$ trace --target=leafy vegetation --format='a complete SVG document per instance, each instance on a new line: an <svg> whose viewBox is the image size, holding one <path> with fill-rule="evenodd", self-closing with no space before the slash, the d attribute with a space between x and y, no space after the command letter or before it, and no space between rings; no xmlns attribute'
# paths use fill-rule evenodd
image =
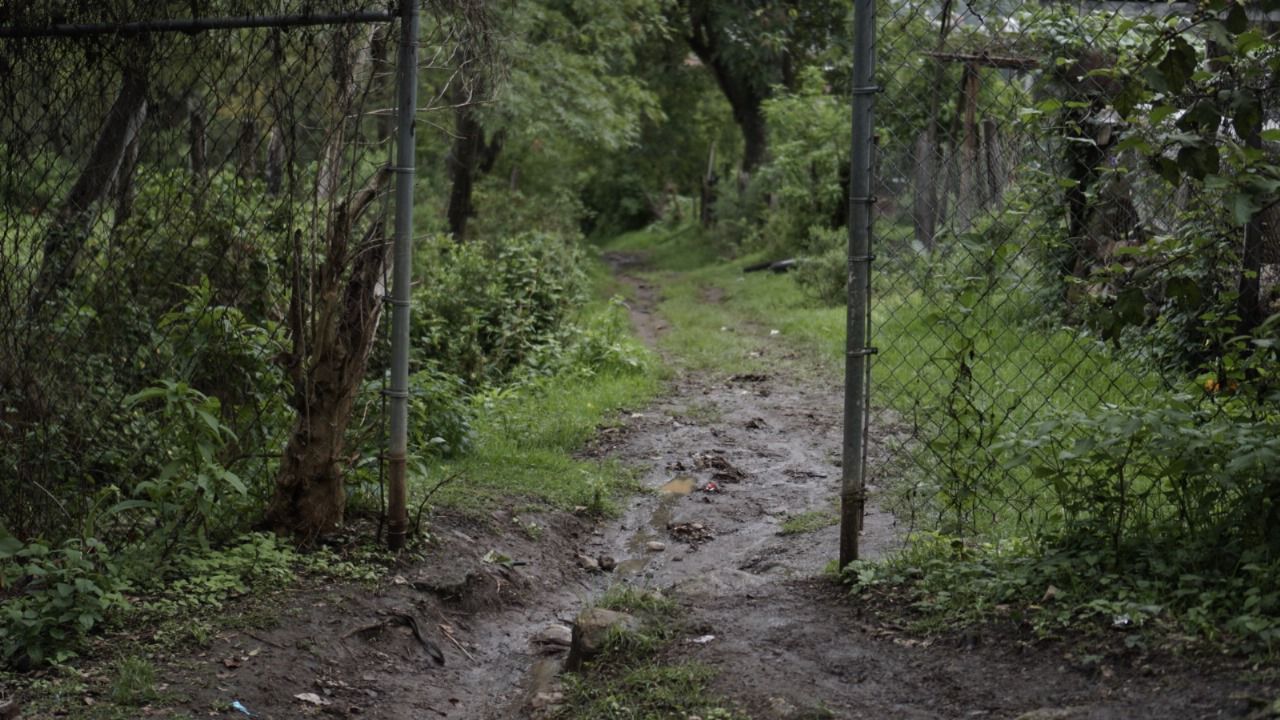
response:
<svg viewBox="0 0 1280 720"><path fill-rule="evenodd" d="M1043 625L1123 616L1240 638L1270 651L1280 622L1279 331L1272 263L1280 182L1274 100L1280 43L1245 2L1207 0L1189 15L1158 17L982 2L881 14L878 100L872 399L890 461L881 501L918 532L905 554L848 571L857 589L905 586L922 612L966 620L1013 603L1027 608L1055 588ZM290 34L259 28L201 34L121 33L102 40L7 41L0 93L15 111L0 127L0 658L17 669L67 661L96 632L130 610L162 618L216 610L230 599L317 568L302 546L383 511L389 354L383 309L389 273L391 35L377 26L320 26ZM607 287L588 235L607 242L606 252L641 253L666 287L661 309L673 327L660 342L686 367L723 373L766 372L783 344L813 351L824 373L843 364L850 176L849 1L543 0L433 5L424 20L421 95L453 125L419 132L409 394L411 502L477 512L497 504L533 502L607 515L633 471L577 454L596 430L658 393L664 370L628 333L625 304ZM694 701L705 671L642 663L613 675L603 695L581 686L574 701L603 717L627 717L626 699L653 691L638 707L714 714ZM31 7L13 12L25 24L133 17L137 4L80 5L68 20ZM144 664L122 659L120 702L144 702L152 684ZM833 521L820 510L786 519L782 532L809 532ZM329 568L346 580L369 580L382 558ZM789 277L741 272L745 264L794 259Z"/></svg>

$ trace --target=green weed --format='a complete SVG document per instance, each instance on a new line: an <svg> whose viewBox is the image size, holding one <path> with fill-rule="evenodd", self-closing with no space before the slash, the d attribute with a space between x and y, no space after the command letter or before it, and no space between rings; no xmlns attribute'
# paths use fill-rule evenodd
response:
<svg viewBox="0 0 1280 720"><path fill-rule="evenodd" d="M156 674L154 666L144 658L136 656L129 656L119 661L115 667L109 695L113 702L126 705L143 705L158 698L158 694L155 686Z"/></svg>
<svg viewBox="0 0 1280 720"><path fill-rule="evenodd" d="M623 585L617 585L610 588L597 602L598 607L631 613L644 621L639 632L617 632L610 635L604 653L581 672L565 676L565 702L555 717L560 718L591 718L626 720L661 717L683 718L696 715L705 719L736 720L740 717L707 691L715 671L698 663L669 663L660 658L662 652L674 642L681 630L675 602L661 594Z"/></svg>
<svg viewBox="0 0 1280 720"><path fill-rule="evenodd" d="M813 532L837 524L838 518L834 513L827 511L809 511L787 517L782 523L779 531L780 535L793 535Z"/></svg>

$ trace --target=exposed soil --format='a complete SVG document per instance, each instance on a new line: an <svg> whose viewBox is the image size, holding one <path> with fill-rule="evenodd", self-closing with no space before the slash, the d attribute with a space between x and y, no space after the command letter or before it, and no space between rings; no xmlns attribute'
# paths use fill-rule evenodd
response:
<svg viewBox="0 0 1280 720"><path fill-rule="evenodd" d="M539 638L552 626L563 625L610 584L622 582L664 590L684 607L688 627L715 638L706 643L677 642L667 653L671 659L694 659L720 670L713 689L754 718L1013 718L1043 708L1042 718L1195 718L1247 716L1246 697L1275 698L1274 689L1251 685L1220 661L1211 670L1174 657L1151 665L1140 658L1081 667L1058 645L1037 643L1015 632L928 639L909 636L860 607L821 573L838 547L836 527L781 535L784 521L802 513L834 514L839 484L840 386L795 372L780 341L769 373L756 375L680 374L663 400L626 416L622 427L602 434L583 452L640 467L644 484L657 491L632 498L620 519L598 524L563 512L534 516L497 512L483 521L437 516L432 559L376 587L332 586L287 595L269 629L226 631L198 656L176 660L161 671L172 705L149 714L167 717L178 707L197 717L245 717L223 709L235 699L260 718L330 717L495 719L532 717L530 698L550 684L557 662ZM627 275L636 258L612 256L614 270L633 287L632 319L640 336L652 344L666 328L655 309L660 289ZM873 556L900 541L892 516L871 505L862 540L865 555ZM617 569L604 573L583 558L615 560Z"/></svg>

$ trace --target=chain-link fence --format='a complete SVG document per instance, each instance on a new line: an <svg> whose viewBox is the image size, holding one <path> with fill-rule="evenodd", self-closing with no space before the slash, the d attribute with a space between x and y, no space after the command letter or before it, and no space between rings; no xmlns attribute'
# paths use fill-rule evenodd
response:
<svg viewBox="0 0 1280 720"><path fill-rule="evenodd" d="M1254 170L1217 165L1199 174L1187 148L1198 142L1225 158L1253 131L1275 127L1277 89L1267 73L1247 70L1273 61L1278 18L1260 11L1177 3L889 1L877 5L876 82L875 257L870 302L876 358L872 366L870 440L877 462L868 467L870 485L911 529L971 539L1062 537L1093 539L1116 551L1137 536L1168 540L1232 536L1231 524L1261 517L1244 509L1274 495L1274 464L1256 453L1276 427L1275 355L1264 351L1275 331L1263 320L1277 309L1268 295L1278 238L1264 202L1233 219L1226 185ZM1188 123L1202 98L1226 91L1247 97L1252 111L1193 126ZM1275 146L1255 141L1259 165L1274 164ZM1250 285L1255 293L1250 307L1241 299Z"/></svg>
<svg viewBox="0 0 1280 720"><path fill-rule="evenodd" d="M364 397L359 393L381 315L391 236L388 221L398 25L385 3L271 3L268 18L261 3L226 4L208 17L189 17L192 6L127 8L95 3L71 17L55 17L39 7L6 11L0 43L0 524L20 538L93 532L94 513L127 497L149 502L177 526L216 503L225 505L215 516L235 521L238 508L258 516L270 495L288 442L331 448L322 462L354 460L365 446L358 439L343 450L343 423L331 437L320 430ZM380 427L375 403L370 427Z"/></svg>

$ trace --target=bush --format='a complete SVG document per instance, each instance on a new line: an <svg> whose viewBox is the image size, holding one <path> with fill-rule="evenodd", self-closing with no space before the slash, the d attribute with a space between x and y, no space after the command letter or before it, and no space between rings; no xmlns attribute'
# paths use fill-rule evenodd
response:
<svg viewBox="0 0 1280 720"><path fill-rule="evenodd" d="M575 240L556 234L528 232L509 238L458 245L441 236L423 244L421 262L425 277L414 299L413 342L419 366L432 363L443 372L461 377L473 386L502 380L556 333L584 297L586 282L582 254Z"/></svg>
<svg viewBox="0 0 1280 720"><path fill-rule="evenodd" d="M71 657L84 635L102 622L112 610L125 607L121 583L114 575L114 567L108 562L103 545L95 539L72 539L55 549L38 542L22 543L0 528L0 598L4 601L0 609L0 659L21 669L51 661L58 662Z"/></svg>
<svg viewBox="0 0 1280 720"><path fill-rule="evenodd" d="M446 458L464 453L471 447L473 411L467 396L467 387L460 377L443 372L432 365L411 375L409 379L411 397L409 406L411 431L410 446L427 455Z"/></svg>
<svg viewBox="0 0 1280 720"><path fill-rule="evenodd" d="M836 306L845 304L847 297L848 275L846 236L844 230L838 229L833 230L815 227L810 229L810 235L821 239L813 243L817 247L825 249L803 259L795 273L795 279L804 294L812 300L823 305Z"/></svg>

